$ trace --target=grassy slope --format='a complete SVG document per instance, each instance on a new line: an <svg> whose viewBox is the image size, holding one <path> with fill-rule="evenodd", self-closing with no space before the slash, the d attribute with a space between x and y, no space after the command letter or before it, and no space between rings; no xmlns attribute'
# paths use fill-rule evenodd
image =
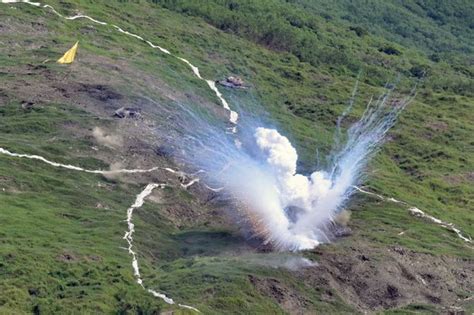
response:
<svg viewBox="0 0 474 315"><path fill-rule="evenodd" d="M2 178L8 187L17 187L23 197L16 192L1 193L2 221L8 222L2 230L1 271L6 280L2 282L3 312L31 311L37 304L42 311L60 311L72 306L90 311L112 312L121 309L150 311L162 306L134 284L129 257L118 246L125 245L121 239L125 225L121 222L139 187L132 187L130 192L116 182L112 191L96 191L97 181L106 181L95 176L60 171L36 162L1 157L0 163ZM162 10L151 11L134 4L92 4L84 0L78 5L83 11L141 34L189 59L202 68L205 77L217 79L229 73L238 73L256 87L249 93L225 91L235 105L262 104L295 139L306 160L302 167L310 167L309 159L316 146L328 151L334 120L348 98L354 80L342 73L334 76L329 69L310 66L285 53L274 53L231 35L216 30L197 18L187 18ZM466 178L448 185L444 179L449 174L459 175L473 169L472 135L472 97L442 94L421 88L417 99L406 111L393 132L393 140L387 144L371 165L370 186L378 191L410 202L438 217L454 223L472 235L472 186ZM159 254L142 257L144 279L173 295L208 312L216 309L228 312L282 311L273 302L257 293L247 282L247 274L264 274L272 271L239 264L226 257L191 257L175 249L183 245L178 236L185 232L175 231L159 214L159 209L148 204L138 213L137 225L138 249L155 251ZM48 16L47 25L53 32L40 39L48 43L45 48L16 50L14 58L2 57L0 64L6 66L17 62L37 64L46 58L55 57L72 39L80 38L84 52L116 58L128 58L140 71L156 73L173 87L214 99L201 82L194 80L186 67L150 50L146 46L100 27L93 33L80 33L85 21L67 23L35 8L23 6L16 10L9 9L1 14L14 15L25 21ZM87 126L91 117L65 104L53 104L26 114L19 107L18 100L2 107L1 145L16 151L43 154L52 159L91 167L103 166L103 162L94 159L78 160L68 147L81 150L90 144L65 133L58 126L71 120ZM411 218L403 208L378 204L362 196L353 203L355 228L358 232L351 242L361 238L372 241L373 246L398 245L428 253L470 256L469 251L452 233ZM322 302L317 291L301 288L318 311L350 310L338 302ZM430 130L431 123L440 121L448 125L447 131ZM62 262L56 258L67 252L76 257L73 263ZM94 208L98 201L107 203L112 210L105 213ZM298 288L290 276L281 272L281 279ZM31 283L40 288L37 295L26 292ZM64 141L45 142L55 134ZM360 99L355 113L361 113L364 102ZM375 88L364 85L363 95ZM39 40L24 36L13 40ZM360 44L370 48L371 38ZM212 231L202 237L216 239ZM403 237L396 235L403 230L409 230ZM146 215L158 211L154 219ZM3 73L1 80L12 79ZM176 240L168 235L177 232ZM51 66L55 72L64 70ZM99 261L94 261L94 255L101 257Z"/></svg>
<svg viewBox="0 0 474 315"><path fill-rule="evenodd" d="M146 310L155 301L147 296L136 299L143 294L140 288L136 286L130 268L130 259L117 247L125 245L121 239L125 226L123 222L124 210L132 203L133 195L123 193L126 189L120 186L109 192L110 187L117 186L96 176L55 169L39 162L21 160L3 157L1 162L2 186L8 190L1 194L2 243L0 261L2 277L1 286L1 313L30 312L36 310L46 313L63 312L68 309L81 309L102 312L110 312L120 309L120 304L133 306L139 304L139 309ZM26 114L19 110L19 104L15 102L2 107L2 145L7 146L12 150L42 153L47 151L59 161L61 156L71 156L71 147L80 150L85 144L70 135L66 135L57 127L66 121L78 121L83 124L90 116L78 119L78 112L72 108L53 104ZM90 167L100 166L100 161L91 160L79 162ZM95 206L99 202L110 207L108 211L99 211ZM53 146L50 139L54 136L58 137ZM70 261L61 258L66 255L72 257ZM99 183L108 188L97 188ZM130 192L137 192L138 188L132 188ZM3 133L11 128L7 135Z"/></svg>

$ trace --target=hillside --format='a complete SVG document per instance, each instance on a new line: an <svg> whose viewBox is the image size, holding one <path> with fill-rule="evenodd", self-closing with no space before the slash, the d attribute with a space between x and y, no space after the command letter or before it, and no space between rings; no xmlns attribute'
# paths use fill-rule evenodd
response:
<svg viewBox="0 0 474 315"><path fill-rule="evenodd" d="M0 3L0 149L0 314L56 314L112 313L128 314L195 313L194 308L205 314L352 314L356 313L427 314L473 312L474 272L472 239L474 232L474 128L473 3L460 0L442 4L436 1L338 1L334 3L307 0L223 1L43 1L41 6L24 3ZM178 159L180 127L199 130L192 120L181 122L180 117L203 116L220 131L233 127L220 99L205 80L222 80L229 76L242 77L248 89L218 88L231 108L241 116L236 135L243 134L247 116L278 129L298 149L298 171L308 175L331 151L338 118L345 111L356 82L360 81L353 110L342 123L344 131L362 115L370 97L382 93L385 83L396 83L395 102L416 89L416 95L402 113L368 166L362 190L384 197L358 192L344 207L352 213L346 227L349 232L309 251L274 253L255 238L248 239L233 218L233 209L223 193L206 184L196 168ZM467 241L448 228L409 213L412 206L459 229ZM54 62L78 40L79 52L73 65L62 65ZM119 108L130 108L138 116L122 118L115 114ZM158 184L139 205L140 195L151 183ZM172 305L147 290L163 293L175 301ZM181 57L198 67L201 80L189 65ZM141 276L131 264L135 253ZM390 197L407 204L391 202Z"/></svg>

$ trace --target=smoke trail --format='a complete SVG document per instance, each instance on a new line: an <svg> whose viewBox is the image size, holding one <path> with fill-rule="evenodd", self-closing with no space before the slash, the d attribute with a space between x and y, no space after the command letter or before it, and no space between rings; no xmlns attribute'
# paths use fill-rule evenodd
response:
<svg viewBox="0 0 474 315"><path fill-rule="evenodd" d="M340 122L352 108L355 94L357 89L355 88L347 109L337 123L336 151L331 155L330 168L318 170L307 176L296 173L297 153L287 138L279 134L277 130L263 127L253 119L242 122L236 112L232 111L213 83L202 78L197 67L193 66L188 60L177 57L189 66L198 78L206 81L229 113L228 120L235 126L231 128L231 134L238 133L235 124L239 118L240 133L238 141L222 132L221 124L204 112L196 112L185 106L180 106L182 111L164 132L168 134L168 139L179 151L176 157L206 171L207 182L225 187L226 192L236 201L236 207L241 218L250 228L253 234L278 249L293 250L308 249L328 240L327 226L353 192L353 187L361 180L364 168L386 133L393 125L398 115L408 103L409 98L395 103L388 103L392 90L389 89L374 102L370 101L360 121L349 128L345 145L339 151L340 129ZM111 25L118 31L142 41L168 54L167 50L152 44L140 36L123 30L115 25ZM58 15L70 20L85 18L102 25L108 24L83 15L64 17L48 5L43 5ZM2 0L2 3L24 2L37 6L42 4L25 1ZM185 188L197 182L193 180Z"/></svg>
<svg viewBox="0 0 474 315"><path fill-rule="evenodd" d="M382 142L386 133L394 124L398 116L413 96L414 92L404 99L397 99L392 96L393 88L386 87L385 91L376 99L369 102L361 118L348 129L345 142L339 145L337 141L329 159L329 166L307 175L297 173L298 153L289 140L275 129L252 116L246 116L244 111L240 110L238 137L241 142L241 148L235 147L232 136L222 133L223 124L202 109L181 104L176 108L169 109L170 123L157 133L168 137L167 142L175 146L178 160L206 171L201 181L215 187L224 187L222 193L227 195L234 206L232 214L250 237L257 237L277 250L300 250L313 248L322 242L328 242L331 238L328 227L354 191L354 185L358 185L363 178L364 169L371 157ZM338 121L338 127L351 108L356 91L355 87L348 107Z"/></svg>

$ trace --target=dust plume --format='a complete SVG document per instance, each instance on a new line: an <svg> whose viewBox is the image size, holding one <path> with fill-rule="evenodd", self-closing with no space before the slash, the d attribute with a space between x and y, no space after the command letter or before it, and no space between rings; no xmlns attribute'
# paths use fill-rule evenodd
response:
<svg viewBox="0 0 474 315"><path fill-rule="evenodd" d="M107 133L105 130L99 127L94 127L92 133L92 135L96 141L100 144L113 149L121 147L123 143L123 140L121 136Z"/></svg>

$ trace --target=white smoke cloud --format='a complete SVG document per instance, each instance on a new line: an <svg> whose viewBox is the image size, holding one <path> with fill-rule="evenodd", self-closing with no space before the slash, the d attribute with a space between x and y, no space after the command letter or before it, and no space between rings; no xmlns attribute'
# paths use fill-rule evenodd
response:
<svg viewBox="0 0 474 315"><path fill-rule="evenodd" d="M294 251L309 249L329 241L328 228L338 215L353 192L354 185L358 185L363 178L365 167L373 154L382 142L385 134L393 126L397 117L411 98L411 95L403 100L389 101L392 90L389 89L375 101L370 102L360 120L349 128L344 138L345 142L340 138L342 134L339 128L342 119L338 120L335 147L330 157L330 165L323 169L317 169L311 174L298 174L297 169L298 153L289 140L274 128L256 127L261 123L256 123L244 115L240 116L238 140L242 143L238 148L235 144L235 135L225 135L217 125L209 122L209 116L203 115L190 108L182 107L184 115L173 119L173 123L181 121L179 133L179 141L172 141L178 148L186 162L206 171L202 182L215 187L224 187L224 192L230 196L236 206L236 221L252 237L262 239L264 244L269 244L273 249ZM346 116L353 105L353 99L343 115Z"/></svg>
<svg viewBox="0 0 474 315"><path fill-rule="evenodd" d="M257 128L254 135L259 148L264 154L272 176L276 199L269 203L255 203L256 207L265 207L266 211L261 209L253 210L267 215L257 219L267 223L265 231L266 239L280 249L298 250L311 249L320 243L328 240L325 231L325 227L334 220L353 191L353 187L360 181L365 166L373 153L382 141L385 134L393 125L398 115L408 102L409 98L394 105L389 102L390 90L374 103L369 102L367 109L361 119L348 129L346 145L338 152L334 153L331 169L327 170L317 170L308 176L296 173L297 165L297 152L288 139L273 129ZM272 222L271 216L278 216L280 220L278 228ZM275 204L269 209L269 204ZM255 188L246 186L251 190ZM352 101L349 106L352 107Z"/></svg>

